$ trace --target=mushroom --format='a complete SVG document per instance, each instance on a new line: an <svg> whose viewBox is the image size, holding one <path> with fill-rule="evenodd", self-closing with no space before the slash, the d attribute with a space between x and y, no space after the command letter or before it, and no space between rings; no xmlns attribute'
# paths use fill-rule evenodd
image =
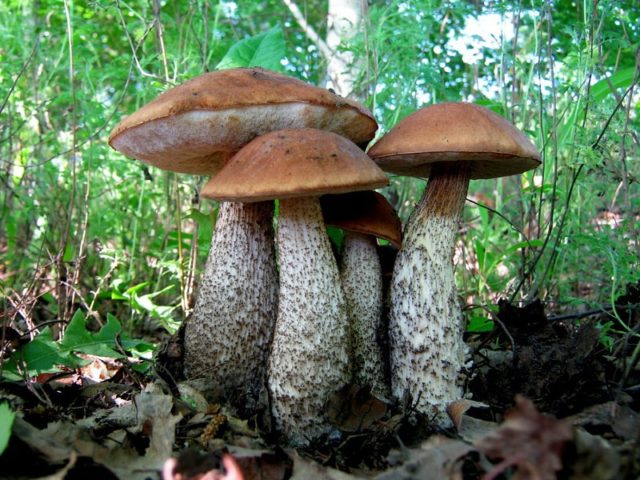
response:
<svg viewBox="0 0 640 480"><path fill-rule="evenodd" d="M540 156L532 142L509 122L484 107L465 103L443 103L422 109L405 118L370 149L369 154L384 170L403 175L430 177L423 196L405 227L402 247L397 257L392 280L390 322L389 328L392 393L400 399L407 393L416 401L418 411L431 415L443 426L450 424L444 410L448 404L463 395L459 375L464 364L463 318L456 292L453 263L454 239L464 204L470 179L499 177L520 173L540 165Z"/></svg>
<svg viewBox="0 0 640 480"><path fill-rule="evenodd" d="M259 68L238 68L204 74L167 91L126 118L113 131L109 140L111 146L127 155L163 169L179 172L215 175L230 156L258 135L281 128L313 126L333 131L360 143L369 142L378 126L370 113L357 103L292 78ZM276 314L277 274L273 249L273 202L246 204L225 202L220 205L215 232L192 317L185 324L185 370L189 378L203 378L220 393L245 395L258 389L262 378Z"/></svg>
<svg viewBox="0 0 640 480"><path fill-rule="evenodd" d="M255 139L232 157L224 168L203 187L201 193L204 197L227 201L252 202L279 199L280 203L276 240L280 278L278 313L268 365L268 385L276 427L295 445L302 445L328 431L329 427L324 416L324 406L331 395L349 382L348 345L348 321L337 265L326 233L319 200L319 195L377 188L388 184L385 174L353 142L335 134L314 129L288 129L270 133Z"/></svg>
<svg viewBox="0 0 640 480"><path fill-rule="evenodd" d="M385 362L379 339L384 327L383 322L383 283L381 262L377 250L376 236L392 242L396 248L400 248L401 240L401 223L394 209L382 195L373 191L363 191L337 195L326 195L321 198L323 214L326 224L338 227L345 231L340 268L340 274L346 300L350 323L351 356L353 384L369 386L374 394L386 397L389 393Z"/></svg>

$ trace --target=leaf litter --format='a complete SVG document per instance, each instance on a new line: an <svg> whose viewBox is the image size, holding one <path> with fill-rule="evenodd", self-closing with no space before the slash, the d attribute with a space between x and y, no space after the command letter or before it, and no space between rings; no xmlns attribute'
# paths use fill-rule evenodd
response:
<svg viewBox="0 0 640 480"><path fill-rule="evenodd" d="M250 406L228 399L212 399L205 386L180 379L180 331L158 350L153 370L144 367L135 349L146 344L122 338L119 325L111 321L96 333L88 332L83 318L74 317L61 343L41 333L35 349L13 338L7 349L14 352L4 364L15 377L0 382L0 412L12 418L11 435L0 459L0 478L92 478L185 480L192 479L383 479L545 479L566 478L575 480L636 479L640 471L640 372L634 358L638 337L627 336L613 352L603 347L594 321L568 322L547 319L539 302L518 308L503 301L498 308L499 329L466 338L474 353L472 366L467 373L467 397L451 404L449 411L455 428L443 431L412 410L410 402L402 405L374 397L365 386L347 386L327 404L327 416L335 428L330 434L300 451L288 450L271 429L266 395ZM631 330L638 329L637 290L631 289L618 308ZM33 371L19 359L35 352L40 371Z"/></svg>

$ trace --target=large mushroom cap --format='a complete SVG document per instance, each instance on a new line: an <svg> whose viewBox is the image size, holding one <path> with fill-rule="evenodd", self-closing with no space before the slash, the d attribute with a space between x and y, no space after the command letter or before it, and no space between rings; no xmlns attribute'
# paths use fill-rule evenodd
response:
<svg viewBox="0 0 640 480"><path fill-rule="evenodd" d="M388 240L398 249L401 245L402 226L397 214L394 209L384 196L374 191L360 191L337 195L326 195L320 198L325 224L338 227L348 231L370 235Z"/></svg>
<svg viewBox="0 0 640 480"><path fill-rule="evenodd" d="M333 133L315 129L306 128L280 130L258 137L241 149L203 188L200 194L204 197L223 201L250 202L322 195L329 193L341 193L378 188L389 184L385 174L371 159L350 140Z"/></svg>
<svg viewBox="0 0 640 480"><path fill-rule="evenodd" d="M129 156L146 162L163 169L186 173L212 174L217 171L228 157L255 137L269 131L286 128L314 127L334 132L347 137L358 144L365 144L374 137L377 125L371 113L356 102L342 98L328 90L315 87L293 78L259 68L238 68L203 74L165 92L119 123L110 135L109 142L111 146Z"/></svg>
<svg viewBox="0 0 640 480"><path fill-rule="evenodd" d="M540 156L534 144L521 132L506 120L488 109L474 104L453 102L433 105L420 110L406 117L376 143L368 152L371 157L383 170L403 175L428 177L434 163L443 162L469 161L471 165L471 179L501 177L520 173L536 167L540 164Z"/></svg>

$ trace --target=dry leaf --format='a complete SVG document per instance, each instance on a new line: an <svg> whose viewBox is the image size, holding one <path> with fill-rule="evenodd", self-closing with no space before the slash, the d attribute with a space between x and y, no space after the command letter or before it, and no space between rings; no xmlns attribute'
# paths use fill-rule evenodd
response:
<svg viewBox="0 0 640 480"><path fill-rule="evenodd" d="M388 470L380 475L376 476L376 480L413 480L436 479L443 480L448 479L461 478L460 465L460 459L469 453L476 450L470 445L461 441L435 435L421 445L420 449L406 449L398 453L402 456L402 465Z"/></svg>
<svg viewBox="0 0 640 480"><path fill-rule="evenodd" d="M383 418L386 413L386 404L371 394L369 389L355 386L346 386L330 398L328 405L328 411L327 415L330 422L345 432L354 432L369 428L375 422Z"/></svg>
<svg viewBox="0 0 640 480"><path fill-rule="evenodd" d="M603 427L610 427L616 436L624 440L631 441L635 440L640 430L640 415L629 407L613 401L597 405L594 405L577 414L565 419L574 425L586 427L590 426Z"/></svg>
<svg viewBox="0 0 640 480"><path fill-rule="evenodd" d="M447 407L447 411L459 435L466 441L472 443L477 441L487 435L498 427L497 423L473 417L467 413L471 408L486 409L490 407L483 403L466 399L462 399L453 402Z"/></svg>
<svg viewBox="0 0 640 480"><path fill-rule="evenodd" d="M294 462L293 472L290 480L355 480L360 478L331 468L325 467L315 462L303 458L294 451L287 452Z"/></svg>
<svg viewBox="0 0 640 480"><path fill-rule="evenodd" d="M498 429L476 442L476 446L489 458L502 461L485 475L485 480L492 480L509 468L516 467L515 480L556 480L556 472L562 469L561 457L567 443L572 440L573 434L568 424L553 417L539 413L532 402L519 394L516 398L516 407L505 414L505 421Z"/></svg>

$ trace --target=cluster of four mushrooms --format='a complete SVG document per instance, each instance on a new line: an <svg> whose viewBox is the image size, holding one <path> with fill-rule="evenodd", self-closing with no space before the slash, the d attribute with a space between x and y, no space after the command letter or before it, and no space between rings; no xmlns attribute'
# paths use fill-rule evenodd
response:
<svg viewBox="0 0 640 480"><path fill-rule="evenodd" d="M348 356L349 324L336 264L326 233L318 199L321 194L369 190L388 184L385 174L355 144L368 144L378 127L374 119L364 107L327 91L288 77L260 69L234 69L202 75L168 91L121 122L111 134L110 145L128 155L168 170L212 175L212 180L204 187L201 195L222 200L214 237L193 314L185 329L185 367L188 377L205 377L218 386L220 394L250 395L259 390L269 352L269 387L276 424L294 443L303 443L307 437L314 437L327 429L321 413L328 393L351 381ZM276 239L273 230L273 200L280 199Z"/></svg>
<svg viewBox="0 0 640 480"><path fill-rule="evenodd" d="M185 370L189 377L207 377L219 387L219 394L258 392L267 364L269 389L276 426L298 445L327 431L323 411L329 395L350 381L376 383L379 394L385 392L381 361L368 362L366 357L380 355L374 339L379 315L351 329L336 263L327 237L319 196L385 187L388 178L357 145L367 145L378 127L372 115L359 104L303 82L255 67L205 74L168 91L121 122L111 134L110 145L126 154L168 170L213 175L201 195L221 201L214 237L193 314L185 330ZM460 167L435 167L422 204L436 205L416 210L405 230L405 242L394 271L390 325L392 388L398 398L408 391L419 400L422 410L442 412L442 405L458 398L461 392L456 378L463 362L462 324L453 281L453 234L465 196L468 179L494 176L515 159L532 159L529 166L537 161L537 153L528 140L506 121L482 108L470 127L479 134L464 147L449 148L458 140L460 113L425 116L436 121L407 118L372 148L369 154L390 172L429 174L431 161L465 160ZM346 243L367 252L367 240L354 234ZM364 341L358 354L358 340L351 341L355 351L350 362L348 345L355 329ZM279 199L278 227L273 235L273 199ZM433 155L434 138L444 138L444 154ZM353 292L359 290L367 273L357 273ZM357 364L362 376L353 378L349 363ZM523 171L522 167L506 167L509 174ZM350 270L344 257L343 283ZM389 234L387 238L398 243L398 234ZM463 118L469 104L461 104ZM497 125L504 135L490 130ZM507 139L502 146L496 137Z"/></svg>

